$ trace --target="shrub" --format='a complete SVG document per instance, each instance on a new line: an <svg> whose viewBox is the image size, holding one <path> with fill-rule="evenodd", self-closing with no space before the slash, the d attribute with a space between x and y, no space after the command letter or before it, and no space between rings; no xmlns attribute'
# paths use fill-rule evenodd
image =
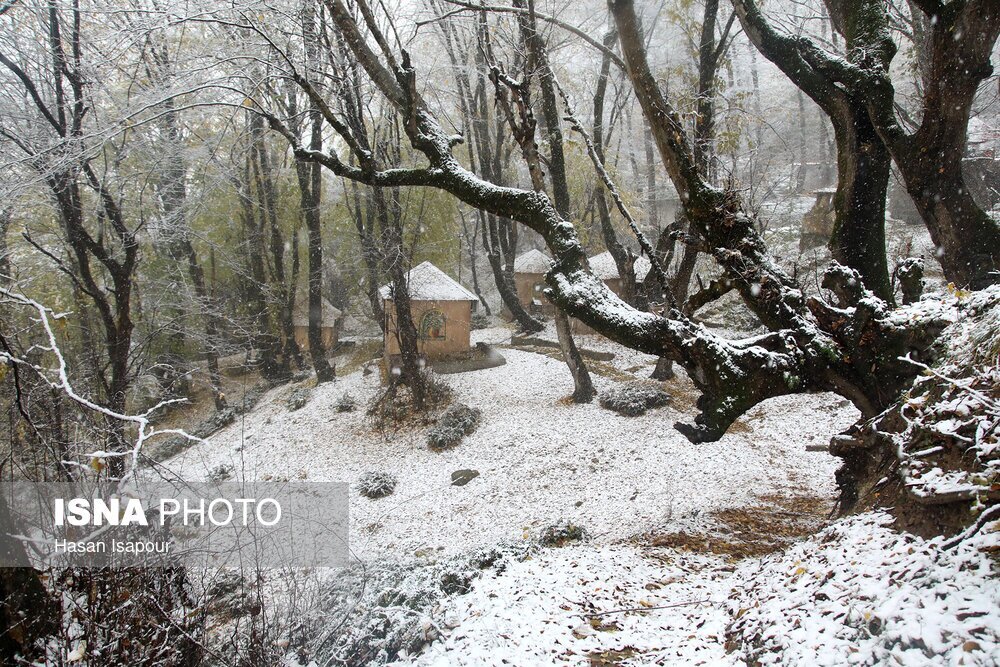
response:
<svg viewBox="0 0 1000 667"><path fill-rule="evenodd" d="M441 451L453 447L459 443L463 437L475 431L481 420L481 411L476 408L471 408L463 404L455 404L443 412L436 424L428 431L427 440L429 448L433 451Z"/></svg>
<svg viewBox="0 0 1000 667"><path fill-rule="evenodd" d="M492 323L490 316L480 312L472 313L471 320L471 330L481 330L490 327Z"/></svg>
<svg viewBox="0 0 1000 667"><path fill-rule="evenodd" d="M395 488L397 481L395 477L388 473L371 471L362 475L358 483L358 489L360 494L370 499L377 499L385 497L392 494Z"/></svg>
<svg viewBox="0 0 1000 667"><path fill-rule="evenodd" d="M620 384L600 396L600 402L601 406L624 416L639 416L651 409L667 405L671 399L670 395L654 384L646 382L630 382L624 384Z"/></svg>
<svg viewBox="0 0 1000 667"><path fill-rule="evenodd" d="M310 394L308 388L299 388L291 392L286 402L287 407L289 411L294 411L300 409L305 406L308 401Z"/></svg>
<svg viewBox="0 0 1000 667"><path fill-rule="evenodd" d="M560 547L572 542L579 542L583 541L587 538L587 534L586 530L579 526L568 521L562 521L548 527L543 531L539 541L542 546L551 547Z"/></svg>
<svg viewBox="0 0 1000 667"><path fill-rule="evenodd" d="M335 407L336 411L341 413L354 411L357 405L356 399L350 393L345 393L339 397L335 403Z"/></svg>
<svg viewBox="0 0 1000 667"><path fill-rule="evenodd" d="M443 558L409 557L404 559L384 558L351 567L332 579L322 592L318 608L302 618L303 631L322 640L317 642L320 647L311 658L320 664L355 665L375 665L393 663L405 654L413 655L438 637L438 629L446 625L448 605L443 603L448 596L466 593L485 568L501 574L510 564L525 560L534 550L533 546L520 544L500 544L488 554L477 551ZM339 619L339 623L331 624L330 618Z"/></svg>
<svg viewBox="0 0 1000 667"><path fill-rule="evenodd" d="M227 464L222 464L212 469L208 475L208 480L213 483L219 483L231 478L234 473L234 466Z"/></svg>
<svg viewBox="0 0 1000 667"><path fill-rule="evenodd" d="M367 422L376 430L383 431L389 428L397 428L412 420L427 424L427 412L444 406L451 399L451 388L437 376L429 371L421 371L420 379L424 390L424 411L417 411L413 405L411 389L394 375L390 380L389 384L373 396L366 410Z"/></svg>

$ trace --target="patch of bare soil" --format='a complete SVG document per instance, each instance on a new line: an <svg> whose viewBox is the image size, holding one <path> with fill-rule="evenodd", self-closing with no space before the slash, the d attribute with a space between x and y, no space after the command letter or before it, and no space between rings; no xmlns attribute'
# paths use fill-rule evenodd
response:
<svg viewBox="0 0 1000 667"><path fill-rule="evenodd" d="M593 652L588 655L590 667L610 667L625 664L623 662L640 654L632 647L625 647L624 649Z"/></svg>
<svg viewBox="0 0 1000 667"><path fill-rule="evenodd" d="M833 508L833 499L811 496L758 495L759 504L748 507L734 508L713 512L711 516L717 526L713 531L706 533L680 532L644 535L636 540L644 546L663 547L701 553L711 553L735 560L769 554L783 549L796 540L813 534L825 526Z"/></svg>

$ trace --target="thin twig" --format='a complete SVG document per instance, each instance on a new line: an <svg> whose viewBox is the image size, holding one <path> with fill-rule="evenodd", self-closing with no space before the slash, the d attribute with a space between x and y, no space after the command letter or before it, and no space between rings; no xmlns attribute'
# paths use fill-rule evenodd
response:
<svg viewBox="0 0 1000 667"><path fill-rule="evenodd" d="M553 81L565 104L566 119L570 122L571 126L584 140L588 154L595 168L612 197L620 213L624 217L650 262L651 266L661 285L666 286L670 281L661 265L654 249L647 238L639 228L633 216L625 204L617 187L612 180L595 148L592 138L574 114L571 103L567 94L553 73Z"/></svg>
<svg viewBox="0 0 1000 667"><path fill-rule="evenodd" d="M668 605L619 609L602 612L579 614L582 616L588 618L600 617L613 614L621 613L640 612L666 609L699 604L719 604L709 599L699 600L676 603Z"/></svg>

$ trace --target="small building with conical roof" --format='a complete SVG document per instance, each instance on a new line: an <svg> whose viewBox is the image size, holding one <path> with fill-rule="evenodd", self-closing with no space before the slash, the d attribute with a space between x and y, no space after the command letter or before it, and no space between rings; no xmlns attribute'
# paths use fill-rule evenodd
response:
<svg viewBox="0 0 1000 667"><path fill-rule="evenodd" d="M425 261L409 271L407 278L411 313L418 333L418 351L427 360L442 359L466 353L470 351L471 316L478 297L430 262ZM391 361L400 354L399 338L395 320L395 310L391 283L381 287L379 292L382 299L386 318L384 337L385 355Z"/></svg>
<svg viewBox="0 0 1000 667"><path fill-rule="evenodd" d="M516 258L514 264L514 278L518 299L524 308L530 313L550 314L554 307L545 296L543 291L545 287L544 275L551 267L552 261L546 254L536 249L532 249L523 253Z"/></svg>
<svg viewBox="0 0 1000 667"><path fill-rule="evenodd" d="M617 294L621 295L621 279L617 265L610 251L606 251L588 259L591 270L595 276L607 284L609 288ZM635 259L633 266L637 285L643 283L651 268L651 264L647 256L640 256Z"/></svg>
<svg viewBox="0 0 1000 667"><path fill-rule="evenodd" d="M338 342L338 331L342 312L334 306L324 297L321 302L322 309L321 324L321 332L324 350L330 351ZM298 294L292 316L295 341L303 352L309 349L308 333L309 317L308 294Z"/></svg>

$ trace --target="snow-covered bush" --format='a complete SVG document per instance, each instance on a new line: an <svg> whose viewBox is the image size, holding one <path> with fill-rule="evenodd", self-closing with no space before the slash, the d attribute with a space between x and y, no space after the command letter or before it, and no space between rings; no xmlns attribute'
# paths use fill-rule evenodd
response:
<svg viewBox="0 0 1000 667"><path fill-rule="evenodd" d="M490 327L492 323L490 317L484 313L476 312L471 315L471 330L481 330Z"/></svg>
<svg viewBox="0 0 1000 667"><path fill-rule="evenodd" d="M211 470L208 475L208 479L210 482L217 483L230 479L234 473L234 466L227 464L220 464Z"/></svg>
<svg viewBox="0 0 1000 667"><path fill-rule="evenodd" d="M337 412L351 412L355 410L357 402L353 395L349 393L343 393L337 400L334 406Z"/></svg>
<svg viewBox="0 0 1000 667"><path fill-rule="evenodd" d="M563 520L544 529L540 537L539 541L542 546L549 547L560 547L570 543L584 541L587 537L587 533L585 529L571 522Z"/></svg>
<svg viewBox="0 0 1000 667"><path fill-rule="evenodd" d="M294 411L300 409L305 406L309 399L310 393L308 388L298 388L291 392L286 402L286 405L289 411Z"/></svg>
<svg viewBox="0 0 1000 667"><path fill-rule="evenodd" d="M481 411L477 408L471 408L463 403L450 406L439 418L437 422L429 431L427 437L428 447L433 451L441 451L453 447L459 443L463 437L475 431L481 420Z"/></svg>
<svg viewBox="0 0 1000 667"><path fill-rule="evenodd" d="M390 560L370 562L350 568L330 581L330 586L324 593L315 618L304 621L315 629L315 639L307 657L319 663L355 666L385 664L397 660L404 654L414 654L439 636L439 628L447 626L443 602L446 596L467 593L476 578L487 568L501 574L509 563L522 560L530 553L530 546L509 544L490 549L482 549L440 560L418 557L405 560Z"/></svg>
<svg viewBox="0 0 1000 667"><path fill-rule="evenodd" d="M385 497L392 494L395 488L397 481L395 477L388 473L377 471L369 471L361 476L358 483L358 489L361 495L371 499L376 499Z"/></svg>
<svg viewBox="0 0 1000 667"><path fill-rule="evenodd" d="M670 395L653 383L636 381L619 384L613 388L601 394L600 399L601 406L624 416L639 416L651 409L667 405L671 399Z"/></svg>

